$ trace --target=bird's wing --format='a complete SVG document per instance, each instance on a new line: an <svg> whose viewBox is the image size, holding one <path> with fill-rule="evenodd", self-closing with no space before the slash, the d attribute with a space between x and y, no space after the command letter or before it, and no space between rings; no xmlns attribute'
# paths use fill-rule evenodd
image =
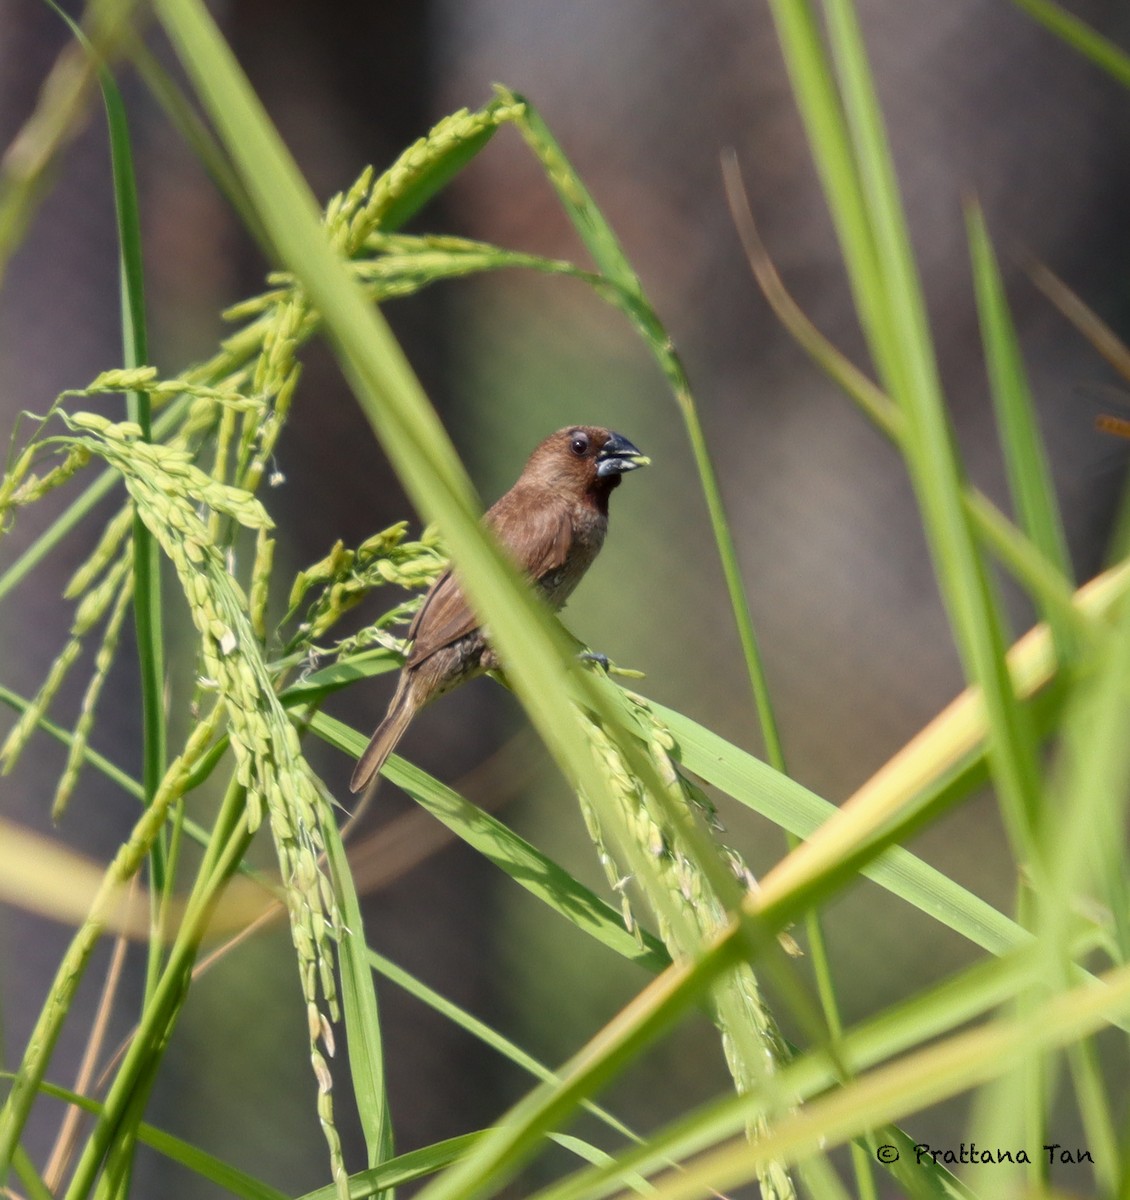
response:
<svg viewBox="0 0 1130 1200"><path fill-rule="evenodd" d="M561 508L530 504L515 489L503 496L488 513L485 520L514 561L531 579L536 580L564 564L572 541L572 528L567 511ZM474 630L480 623L470 607L456 579L449 568L433 585L410 627L408 637L413 643L406 665L412 667Z"/></svg>
<svg viewBox="0 0 1130 1200"><path fill-rule="evenodd" d="M485 520L511 558L529 579L536 581L565 564L573 543L573 525L569 510L564 503L547 503L540 491L532 495L519 484L500 499L487 514Z"/></svg>
<svg viewBox="0 0 1130 1200"><path fill-rule="evenodd" d="M413 667L475 628L478 623L466 602L461 589L449 568L436 581L426 596L409 629L408 637L413 643L405 666Z"/></svg>

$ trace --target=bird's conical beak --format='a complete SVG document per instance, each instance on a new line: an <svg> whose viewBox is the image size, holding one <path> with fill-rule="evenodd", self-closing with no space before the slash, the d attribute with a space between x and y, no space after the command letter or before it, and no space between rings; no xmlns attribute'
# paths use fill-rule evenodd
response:
<svg viewBox="0 0 1130 1200"><path fill-rule="evenodd" d="M613 432L597 456L597 476L604 478L625 473L650 464L650 459L639 451L628 439L617 433Z"/></svg>

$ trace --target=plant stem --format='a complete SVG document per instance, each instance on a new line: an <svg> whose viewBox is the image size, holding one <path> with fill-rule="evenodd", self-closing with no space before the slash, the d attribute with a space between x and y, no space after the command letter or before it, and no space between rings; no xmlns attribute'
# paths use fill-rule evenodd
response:
<svg viewBox="0 0 1130 1200"><path fill-rule="evenodd" d="M252 837L246 826L245 789L233 780L225 797L178 934L158 982L150 996L135 1035L107 1095L101 1115L85 1147L65 1196L66 1200L77 1200L88 1195L106 1152L123 1131L125 1117L133 1110L140 1119L141 1106L134 1102L153 1075L187 991L198 949L215 905L227 880L238 867Z"/></svg>

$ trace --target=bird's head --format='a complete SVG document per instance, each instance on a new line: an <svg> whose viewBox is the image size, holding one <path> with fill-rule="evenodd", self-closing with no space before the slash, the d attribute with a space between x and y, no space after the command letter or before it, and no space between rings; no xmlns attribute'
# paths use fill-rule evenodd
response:
<svg viewBox="0 0 1130 1200"><path fill-rule="evenodd" d="M649 464L651 459L644 455L623 435L603 428L588 426L572 426L558 431L547 438L535 449L523 473L523 479L575 493L578 497L588 494L606 498L611 489L618 485L623 474Z"/></svg>

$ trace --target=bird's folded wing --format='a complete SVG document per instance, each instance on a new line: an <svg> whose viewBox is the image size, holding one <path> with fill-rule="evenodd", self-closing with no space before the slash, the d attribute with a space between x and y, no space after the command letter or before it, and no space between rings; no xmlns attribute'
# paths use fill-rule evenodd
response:
<svg viewBox="0 0 1130 1200"><path fill-rule="evenodd" d="M566 510L526 504L517 488L501 498L487 514L486 522L516 564L534 581L565 564L572 541L572 527ZM476 629L480 623L467 602L459 584L449 568L434 584L413 621L407 637L413 642L406 666L416 666L436 652Z"/></svg>

